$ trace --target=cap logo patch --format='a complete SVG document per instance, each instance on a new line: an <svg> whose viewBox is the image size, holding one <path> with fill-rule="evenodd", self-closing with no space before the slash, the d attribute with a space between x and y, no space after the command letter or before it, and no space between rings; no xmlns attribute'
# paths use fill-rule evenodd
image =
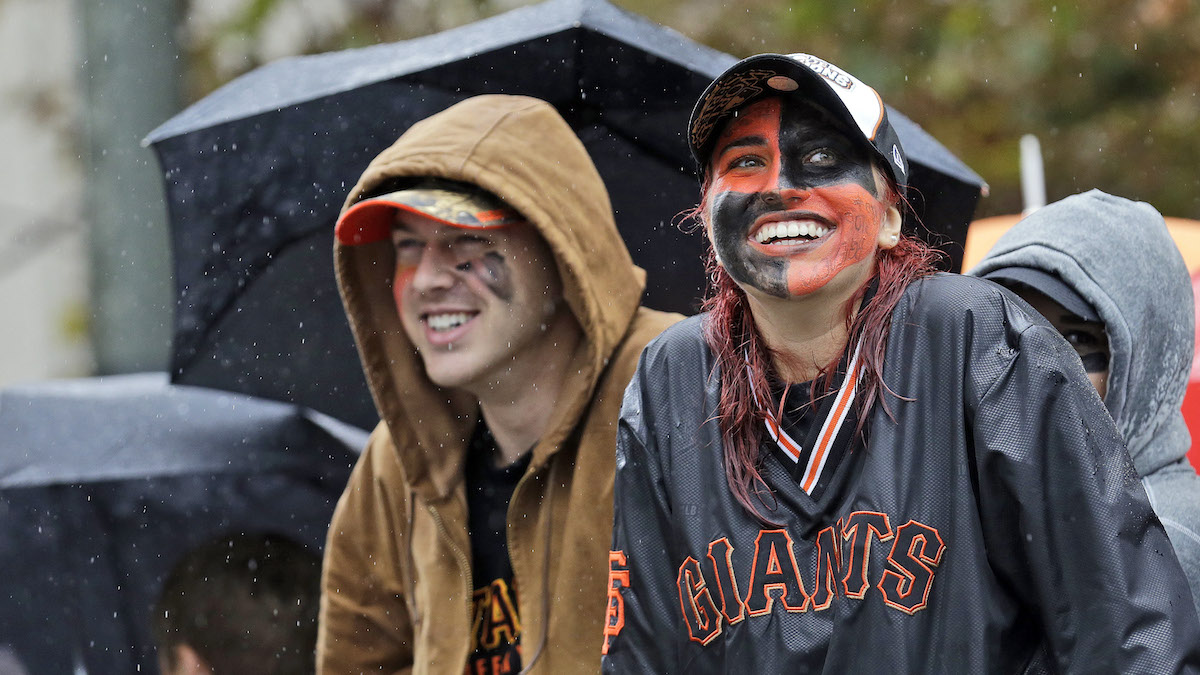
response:
<svg viewBox="0 0 1200 675"><path fill-rule="evenodd" d="M692 128L692 143L694 147L702 147L710 136L717 122L725 112L739 107L748 100L763 93L762 81L776 74L772 70L750 70L723 81L709 95Z"/></svg>
<svg viewBox="0 0 1200 675"><path fill-rule="evenodd" d="M790 92L799 89L799 84L793 79L783 75L778 75L768 79L767 84L773 89L784 92Z"/></svg>
<svg viewBox="0 0 1200 675"><path fill-rule="evenodd" d="M891 150L891 155L893 162L902 174L906 174L903 164L902 156L898 145L893 144Z"/></svg>
<svg viewBox="0 0 1200 675"><path fill-rule="evenodd" d="M845 89L851 89L854 85L855 80L849 74L837 67L817 57L807 54L793 54L793 58L830 82Z"/></svg>

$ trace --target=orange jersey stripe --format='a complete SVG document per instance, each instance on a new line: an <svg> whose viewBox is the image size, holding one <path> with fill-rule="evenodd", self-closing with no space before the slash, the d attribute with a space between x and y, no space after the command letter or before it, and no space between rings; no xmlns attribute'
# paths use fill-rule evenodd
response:
<svg viewBox="0 0 1200 675"><path fill-rule="evenodd" d="M814 451L809 470L802 484L802 488L807 492L811 491L812 486L820 472L823 459L838 431L844 418L847 405L852 399L856 387L858 372L857 362L847 377L847 384L839 394L839 398L829 418L837 421L827 426Z"/></svg>

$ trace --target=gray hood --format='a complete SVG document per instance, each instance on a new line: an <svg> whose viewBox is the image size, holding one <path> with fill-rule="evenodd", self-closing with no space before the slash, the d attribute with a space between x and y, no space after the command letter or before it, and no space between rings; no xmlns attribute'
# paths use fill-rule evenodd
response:
<svg viewBox="0 0 1200 675"><path fill-rule="evenodd" d="M1054 273L1091 303L1105 325L1112 355L1105 404L1123 434L1136 468L1142 477L1185 456L1191 442L1181 409L1194 354L1194 304L1189 272L1160 215L1153 207L1093 190L1041 208L1009 230L970 274L979 276L1003 267L1020 266Z"/></svg>

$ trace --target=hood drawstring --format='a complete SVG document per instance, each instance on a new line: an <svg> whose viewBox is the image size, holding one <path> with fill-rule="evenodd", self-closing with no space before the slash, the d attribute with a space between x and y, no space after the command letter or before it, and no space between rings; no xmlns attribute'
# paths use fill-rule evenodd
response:
<svg viewBox="0 0 1200 675"><path fill-rule="evenodd" d="M529 662L523 665L519 675L528 675L540 657L546 644L549 627L551 586L549 572L552 529L554 490L547 490L545 514L543 530L542 602L541 633L538 644Z"/></svg>
<svg viewBox="0 0 1200 675"><path fill-rule="evenodd" d="M407 572L405 600L414 630L422 623L422 617L415 596L416 592L415 561L411 545L406 543L404 547L406 552ZM406 516L406 531L411 540L415 516L415 501L417 497L414 493L409 492L407 501Z"/></svg>

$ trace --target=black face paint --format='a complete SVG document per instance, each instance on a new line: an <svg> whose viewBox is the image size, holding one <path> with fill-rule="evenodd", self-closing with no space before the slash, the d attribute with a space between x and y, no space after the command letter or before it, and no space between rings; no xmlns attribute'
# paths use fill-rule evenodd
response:
<svg viewBox="0 0 1200 675"><path fill-rule="evenodd" d="M711 217L713 224L713 244L719 259L732 278L740 283L752 285L773 296L784 298L788 297L786 279L787 259L756 254L745 250L745 241L752 218L747 220L743 214L766 210L753 203L761 199L761 193L748 194L730 191L717 194L713 199ZM731 226L740 221L745 221L741 225Z"/></svg>
<svg viewBox="0 0 1200 675"><path fill-rule="evenodd" d="M505 302L511 302L514 292L511 272L503 256L495 251L486 249L491 245L487 242L475 239L456 242L453 249L459 261L455 266L455 271L473 276L482 282L492 293Z"/></svg>
<svg viewBox="0 0 1200 675"><path fill-rule="evenodd" d="M779 173L779 189L803 189L852 183L860 186L872 196L879 198L869 156L861 144L855 143L845 130L832 122L824 112L806 103L783 100L781 108L778 142L781 165ZM835 160L825 164L808 161L814 153L823 149L836 155Z"/></svg>
<svg viewBox="0 0 1200 675"><path fill-rule="evenodd" d="M500 299L506 302L511 302L514 294L513 282L511 276L511 272L503 256L496 252L492 251L486 253L473 264L469 263L470 267L469 271L482 281L487 288Z"/></svg>

